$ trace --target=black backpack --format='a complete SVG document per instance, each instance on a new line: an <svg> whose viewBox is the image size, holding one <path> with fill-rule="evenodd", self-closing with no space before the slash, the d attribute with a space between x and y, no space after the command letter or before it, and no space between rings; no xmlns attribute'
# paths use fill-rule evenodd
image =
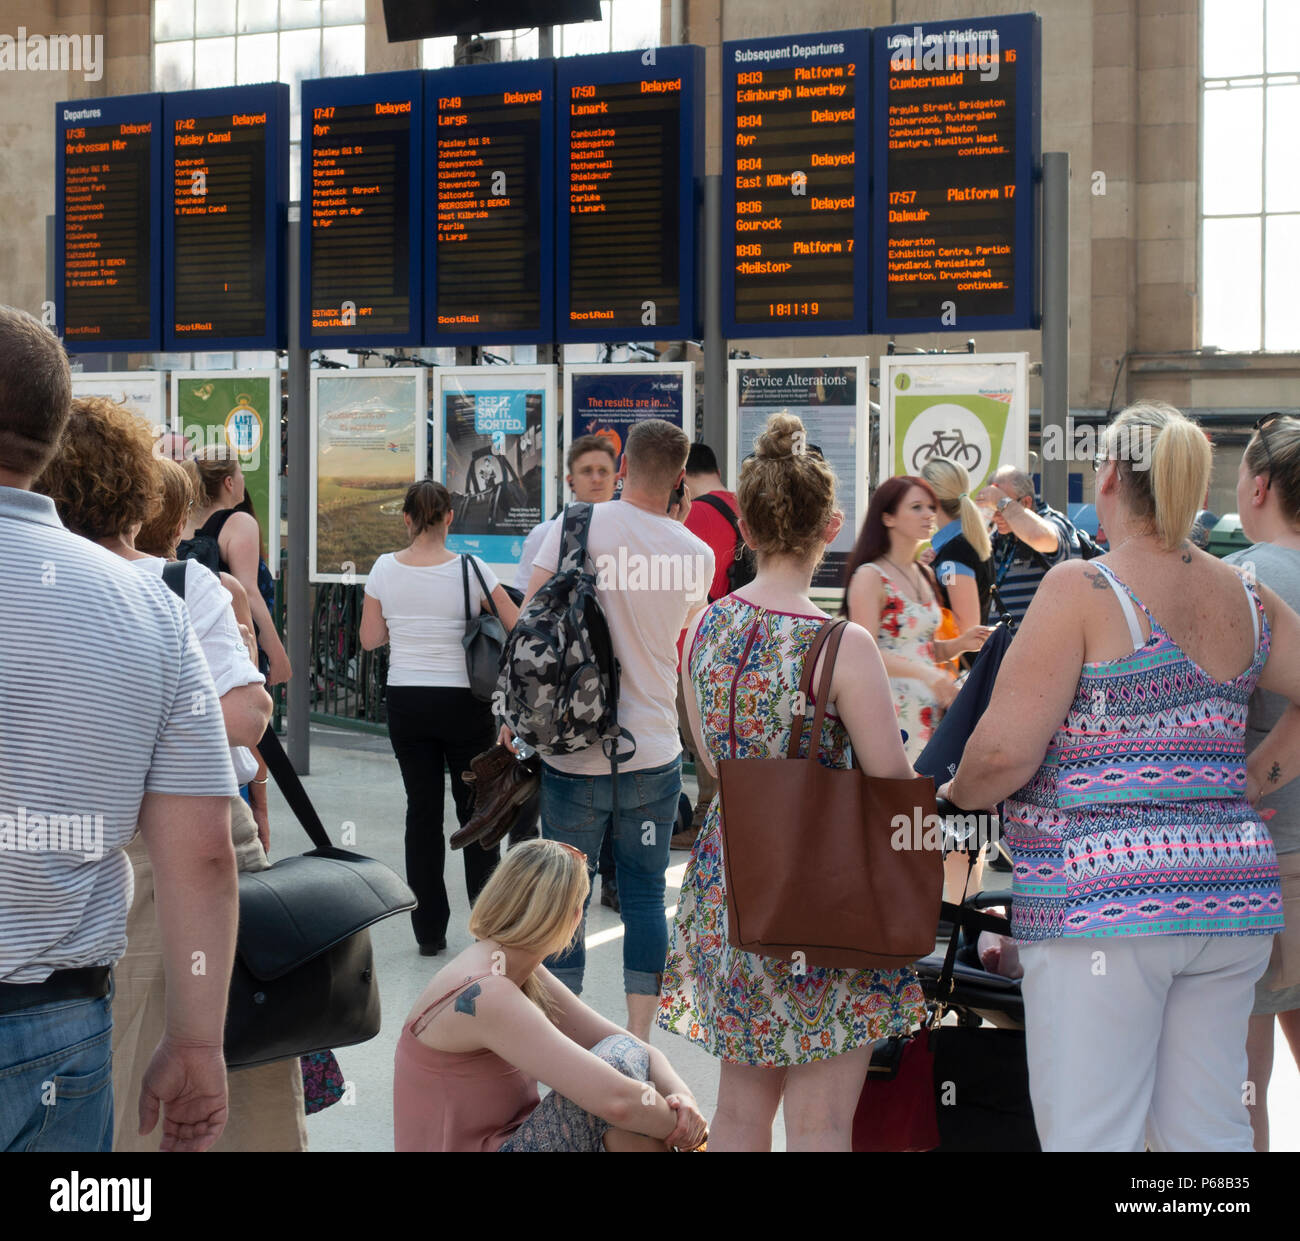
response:
<svg viewBox="0 0 1300 1241"><path fill-rule="evenodd" d="M618 764L635 754L635 739L617 723L617 710L620 672L608 626L596 592L596 578L587 566L587 542L593 506L589 503L573 503L564 509L558 570L524 606L508 638L502 660L496 709L518 738L544 755L572 754L600 743L616 777ZM632 742L632 750L618 754L620 737Z"/></svg>
<svg viewBox="0 0 1300 1241"><path fill-rule="evenodd" d="M217 536L197 531L192 538L180 541L177 545L177 556L179 560L196 560L215 574L221 573L221 557Z"/></svg>
<svg viewBox="0 0 1300 1241"><path fill-rule="evenodd" d="M728 593L734 592L752 581L756 575L756 558L752 549L746 544L741 535L736 517L732 509L725 501L710 492L695 499L693 503L703 503L723 516L732 527L735 537L735 550L727 569ZM710 596L710 603L715 600Z"/></svg>

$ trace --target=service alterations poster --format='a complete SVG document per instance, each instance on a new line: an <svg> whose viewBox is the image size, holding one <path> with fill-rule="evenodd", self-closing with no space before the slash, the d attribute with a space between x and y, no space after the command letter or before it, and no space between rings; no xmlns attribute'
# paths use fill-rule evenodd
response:
<svg viewBox="0 0 1300 1241"><path fill-rule="evenodd" d="M744 458L750 455L772 412L786 411L799 417L805 426L808 448L818 450L836 474L837 505L844 512L844 525L817 570L811 585L819 592L839 590L843 585L843 577L867 504L867 359L847 358L730 361L729 365L728 484L735 488Z"/></svg>
<svg viewBox="0 0 1300 1241"><path fill-rule="evenodd" d="M484 366L463 368L439 368L434 372L435 398L434 475L451 492L454 516L447 543L449 550L477 555L507 580L513 580L528 532L552 512L556 503L555 444L556 367L552 366Z"/></svg>
<svg viewBox="0 0 1300 1241"><path fill-rule="evenodd" d="M190 453L220 445L236 453L267 552L267 563L273 575L278 575L280 556L280 493L279 489L281 402L279 370L173 372L171 376L171 404L175 429L187 438Z"/></svg>
<svg viewBox="0 0 1300 1241"><path fill-rule="evenodd" d="M637 422L657 418L679 426L691 440L695 440L694 363L671 364L639 363L566 366L565 372L564 452L578 437L595 434L609 440L620 460L628 433Z"/></svg>
<svg viewBox="0 0 1300 1241"><path fill-rule="evenodd" d="M880 385L882 409L880 433L881 478L902 474L918 475L927 461L936 456L962 465L970 476L972 496L977 494L998 467L1009 464L1028 470L1028 353L992 355L892 356L881 359Z"/></svg>
<svg viewBox="0 0 1300 1241"><path fill-rule="evenodd" d="M426 451L427 371L419 367L343 373L315 370L311 374L311 481L310 580L314 582L361 582L379 555L406 547L408 541L401 513L406 491L413 482L425 475Z"/></svg>

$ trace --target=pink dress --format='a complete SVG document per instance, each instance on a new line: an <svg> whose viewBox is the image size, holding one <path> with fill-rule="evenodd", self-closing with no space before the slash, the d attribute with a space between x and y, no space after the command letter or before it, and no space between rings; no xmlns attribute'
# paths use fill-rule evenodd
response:
<svg viewBox="0 0 1300 1241"><path fill-rule="evenodd" d="M440 1007L466 987L489 975L483 974L466 979L404 1026L395 1053L394 1094L395 1151L401 1152L495 1152L539 1105L537 1082L487 1049L464 1053L440 1051L421 1043L417 1036Z"/></svg>

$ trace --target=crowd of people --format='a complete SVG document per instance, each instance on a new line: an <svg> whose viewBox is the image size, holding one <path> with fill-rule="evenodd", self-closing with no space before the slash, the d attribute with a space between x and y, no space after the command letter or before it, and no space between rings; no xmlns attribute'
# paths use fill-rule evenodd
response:
<svg viewBox="0 0 1300 1241"><path fill-rule="evenodd" d="M813 575L843 526L834 472L791 413L773 413L729 492L712 451L662 420L636 423L618 454L606 437L580 437L565 458L569 491L589 508L587 557L625 570L598 578L597 595L621 675L617 774L604 747L541 755L540 806L522 813L505 847L463 849L471 944L442 963L402 1023L394 1064L393 1119L398 1151L767 1151L782 1106L788 1150L847 1150L874 1045L923 1021L927 1001L911 968L824 968L741 949L731 940L718 763L801 754L878 777L906 780L997 622L1015 627L988 704L943 795L962 808L1000 808L1014 869L1011 923L1021 962L1030 1092L1044 1150L1265 1150L1275 1017L1300 1058L1300 802L1300 545L1300 420L1277 416L1255 428L1238 468L1238 507L1252 547L1225 564L1189 540L1210 477L1211 447L1198 426L1167 405L1138 403L1109 425L1097 464L1096 503L1110 549L1090 559L1069 519L1038 500L1030 476L1004 466L978 494L962 466L942 460L876 487L844 576L844 628L815 737L798 685L827 614L812 600ZM154 441L134 414L104 399L74 399L60 343L29 315L0 307L0 1149L44 1150L305 1150L303 1077L296 1058L227 1073L221 1044L237 917L237 873L267 867L266 769L256 749L272 717L267 687L292 674L259 579L266 558L235 459ZM359 641L388 648L387 727L406 791L405 854L417 951L437 958L454 938L445 880L444 773L462 829L471 814L470 761L495 745L520 753L521 741L471 687L462 640L468 618L491 610L510 631L557 572L567 529L561 512L531 532L514 586L446 546L454 515L447 489L425 479L406 493L404 545L378 559L367 578ZM586 914L596 873L622 922L624 1012L602 1015L583 1002ZM719 1060L717 1109L708 1121L652 1028L682 1037ZM690 849L672 924L664 913L672 848ZM683 815L682 755L693 755L699 794ZM657 576L625 571L635 561L690 568ZM1122 451L1140 434L1153 444L1149 462ZM945 886L970 883L964 858Z"/></svg>

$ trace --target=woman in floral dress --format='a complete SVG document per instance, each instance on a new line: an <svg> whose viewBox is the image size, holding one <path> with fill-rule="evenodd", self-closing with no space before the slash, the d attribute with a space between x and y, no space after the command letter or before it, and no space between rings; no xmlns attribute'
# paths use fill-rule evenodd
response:
<svg viewBox="0 0 1300 1241"><path fill-rule="evenodd" d="M789 961L747 953L729 945L719 801L715 797L686 869L665 970L658 1025L698 1044L722 1061L716 1114L710 1130L711 1151L770 1150L772 1122L783 1098L788 1150L849 1150L854 1110L865 1078L872 1040L907 1031L923 1012L923 995L911 971L797 968ZM808 599L812 572L843 523L834 501L834 475L817 454L802 451L803 424L790 414L774 414L742 472L738 491L742 534L758 556L758 574L750 584L714 604L687 632L683 668L687 708L700 757L711 769L719 759L785 757L805 655L826 618ZM848 767L851 741L861 766L872 775L907 779L913 775L897 731L875 726L891 701L888 677L869 633L850 624L838 653L819 750L820 761L831 767ZM835 824L790 824L791 830L833 830ZM811 732L811 702L803 729Z"/></svg>
<svg viewBox="0 0 1300 1241"><path fill-rule="evenodd" d="M957 690L944 664L964 652L979 650L991 629L978 624L952 640L936 640L934 635L943 618L933 577L915 560L921 544L934 533L938 502L929 484L919 477L899 476L886 480L875 492L848 567L844 613L876 636L893 691L895 710L901 729L906 733L905 750L913 763L921 754Z"/></svg>

